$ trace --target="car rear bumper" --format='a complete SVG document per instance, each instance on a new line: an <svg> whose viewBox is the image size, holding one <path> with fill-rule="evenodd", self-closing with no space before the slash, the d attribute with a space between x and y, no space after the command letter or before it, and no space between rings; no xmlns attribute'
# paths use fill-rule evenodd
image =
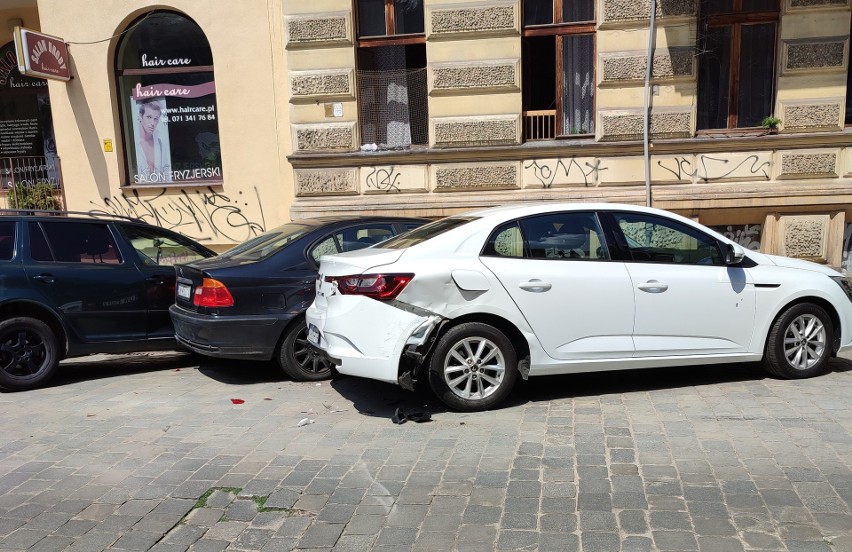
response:
<svg viewBox="0 0 852 552"><path fill-rule="evenodd" d="M268 360L273 357L280 337L285 327L297 314L289 313L278 316L213 316L189 312L173 304L169 310L175 329L175 338L179 344L194 352L212 357L263 360Z"/></svg>
<svg viewBox="0 0 852 552"><path fill-rule="evenodd" d="M399 385L400 363L405 345L414 331L428 319L375 300L363 297L338 296L331 311L311 306L306 313L307 322L314 325L320 332L320 343L314 348L334 364L339 373L373 379ZM369 322L381 320L380 326Z"/></svg>

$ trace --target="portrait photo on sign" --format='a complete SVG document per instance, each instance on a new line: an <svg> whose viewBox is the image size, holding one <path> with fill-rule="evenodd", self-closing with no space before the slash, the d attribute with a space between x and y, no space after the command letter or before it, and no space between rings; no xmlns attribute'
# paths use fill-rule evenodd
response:
<svg viewBox="0 0 852 552"><path fill-rule="evenodd" d="M133 122L136 157L136 168L133 172L135 184L172 182L171 154L168 121L166 113L166 100L162 98L138 100L131 98L133 109Z"/></svg>

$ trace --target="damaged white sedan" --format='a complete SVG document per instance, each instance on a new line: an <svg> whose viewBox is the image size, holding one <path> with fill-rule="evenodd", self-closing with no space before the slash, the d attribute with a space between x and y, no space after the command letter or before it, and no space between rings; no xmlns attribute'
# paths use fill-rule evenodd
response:
<svg viewBox="0 0 852 552"><path fill-rule="evenodd" d="M692 220L661 210L616 204L548 204L489 209L442 219L367 249L322 257L315 301L307 312L308 340L343 373L398 384L410 389L417 378L427 377L432 389L445 404L457 410L473 411L493 408L508 395L518 378L592 371L759 361L777 377L800 378L822 374L830 357L852 345L852 282L834 270L814 263L750 251Z"/></svg>

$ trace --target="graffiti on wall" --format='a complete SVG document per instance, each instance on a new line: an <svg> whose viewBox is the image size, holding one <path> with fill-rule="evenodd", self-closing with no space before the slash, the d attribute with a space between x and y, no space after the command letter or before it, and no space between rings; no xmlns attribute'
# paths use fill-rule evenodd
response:
<svg viewBox="0 0 852 552"><path fill-rule="evenodd" d="M760 178L769 179L769 171L771 164L768 159L763 159L757 154L748 155L738 162L734 159L721 157L713 157L705 154L697 155L694 162L691 157L676 157L669 159L656 160L657 165L673 175L679 180L686 180L694 177L702 181L707 182L729 178Z"/></svg>
<svg viewBox="0 0 852 552"><path fill-rule="evenodd" d="M181 189L178 194L172 193L167 196L165 187L154 195L141 197L137 188L121 194L103 198L103 206L89 202L96 207L88 212L92 214L116 215L136 218L145 222L173 230L200 241L209 241L215 239L239 243L266 231L265 218L258 190L254 189L255 197L250 200L256 202L260 220L256 220L243 209L250 205L241 191L235 196L226 195L211 188L191 190Z"/></svg>
<svg viewBox="0 0 852 552"><path fill-rule="evenodd" d="M544 189L551 188L558 178L567 180L571 178L577 179L578 183L581 178L584 186L594 186L598 181L601 172L608 169L608 167L602 167L600 159L579 159L572 158L561 158L554 160L533 160L524 166L525 169L531 169L533 177Z"/></svg>
<svg viewBox="0 0 852 552"><path fill-rule="evenodd" d="M842 272L848 274L852 274L852 223L846 225L844 233L841 267Z"/></svg>
<svg viewBox="0 0 852 552"><path fill-rule="evenodd" d="M402 177L402 173L391 165L390 167L372 167L366 178L366 187L385 192L400 192L400 180Z"/></svg>
<svg viewBox="0 0 852 552"><path fill-rule="evenodd" d="M761 224L747 224L744 225L711 226L712 229L747 249L759 252L761 243Z"/></svg>

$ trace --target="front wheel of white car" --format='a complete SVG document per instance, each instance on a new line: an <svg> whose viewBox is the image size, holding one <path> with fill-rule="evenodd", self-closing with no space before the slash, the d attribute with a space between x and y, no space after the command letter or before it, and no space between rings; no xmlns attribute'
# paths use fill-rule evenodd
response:
<svg viewBox="0 0 852 552"><path fill-rule="evenodd" d="M789 379L807 378L818 375L824 372L831 354L831 347L833 336L833 327L830 317L824 309L816 305L808 303L801 303L790 307L779 316L772 327L767 341L764 365L768 372L778 377Z"/></svg>
<svg viewBox="0 0 852 552"><path fill-rule="evenodd" d="M497 328L483 323L471 322L453 327L440 339L434 351L429 370L430 386L443 403L458 411L478 411L490 409L506 398L517 380L517 356L511 341Z"/></svg>

